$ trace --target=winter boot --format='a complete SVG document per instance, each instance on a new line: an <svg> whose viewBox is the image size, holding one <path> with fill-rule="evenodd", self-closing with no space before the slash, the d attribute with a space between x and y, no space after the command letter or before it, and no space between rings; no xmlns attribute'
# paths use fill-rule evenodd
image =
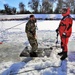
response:
<svg viewBox="0 0 75 75"><path fill-rule="evenodd" d="M60 56L63 55L64 52L63 51L57 54Z"/></svg>
<svg viewBox="0 0 75 75"><path fill-rule="evenodd" d="M30 57L38 57L37 53L33 51L31 52L30 53Z"/></svg>
<svg viewBox="0 0 75 75"><path fill-rule="evenodd" d="M66 57L67 59L67 52L63 52L63 54L61 58L59 59L64 60Z"/></svg>

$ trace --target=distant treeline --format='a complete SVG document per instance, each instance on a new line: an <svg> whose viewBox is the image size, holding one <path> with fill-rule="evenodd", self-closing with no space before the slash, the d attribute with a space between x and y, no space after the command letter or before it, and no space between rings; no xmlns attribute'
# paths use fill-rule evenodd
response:
<svg viewBox="0 0 75 75"><path fill-rule="evenodd" d="M23 2L20 2L18 6L19 8L18 12L16 7L12 7L7 4L2 5L5 6L3 7L5 8L0 10L0 14L6 14L10 15L17 14L33 14L31 13L36 14L59 14L60 13L60 9L64 6L66 7L70 7L71 9L71 14L75 14L75 0L30 0L28 3L28 5L25 5ZM30 9L32 10L28 10L28 8L32 8ZM55 2L56 8L54 5ZM27 8L26 9L27 6L29 7ZM41 1L41 2L40 3L40 1Z"/></svg>
<svg viewBox="0 0 75 75"><path fill-rule="evenodd" d="M10 19L0 19L0 21L9 21L18 20L16 21L23 20L21 21L25 20L29 20L29 18L12 18ZM61 18L35 18L38 20L61 20ZM75 20L75 18L72 19Z"/></svg>
<svg viewBox="0 0 75 75"><path fill-rule="evenodd" d="M0 19L0 21L7 21L18 20L29 20L29 18L12 18L10 19ZM38 20L60 20L60 18L55 19L49 18L43 18L45 19L41 18L35 18Z"/></svg>

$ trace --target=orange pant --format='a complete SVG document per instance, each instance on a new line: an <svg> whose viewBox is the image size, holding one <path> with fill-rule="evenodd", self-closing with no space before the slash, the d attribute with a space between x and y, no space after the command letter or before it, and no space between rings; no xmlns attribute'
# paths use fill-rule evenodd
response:
<svg viewBox="0 0 75 75"><path fill-rule="evenodd" d="M61 37L61 47L62 47L64 52L67 52L68 51L68 47L67 47L69 39L70 38L65 38Z"/></svg>

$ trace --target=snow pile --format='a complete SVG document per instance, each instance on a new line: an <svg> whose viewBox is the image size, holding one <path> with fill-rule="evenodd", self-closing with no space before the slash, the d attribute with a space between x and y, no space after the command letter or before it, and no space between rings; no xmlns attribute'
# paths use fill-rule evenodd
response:
<svg viewBox="0 0 75 75"><path fill-rule="evenodd" d="M0 63L0 73L1 73L9 68L13 63L14 62L11 61L7 62L6 63L4 62Z"/></svg>
<svg viewBox="0 0 75 75"><path fill-rule="evenodd" d="M68 62L67 65L67 75L75 75L75 61L73 62Z"/></svg>
<svg viewBox="0 0 75 75"><path fill-rule="evenodd" d="M43 73L43 74L47 74L48 72L48 75L52 74L51 75L53 74L58 75L58 71L57 73L59 67L60 69L61 66L61 61L59 56L57 56L57 53L61 51L59 48L58 50L54 50L56 51L52 50L51 55L51 56L47 58L48 57L41 58L43 57L39 58L33 58L35 59L28 61L30 62L25 63L23 60L23 62L15 63L10 67L6 70L1 73L1 75L13 75L17 74L24 75L22 74L29 75L27 74L32 75L34 75L32 74L37 75L37 74L40 75ZM61 72L60 70L61 74L63 74L62 70ZM39 62L38 63L38 61L39 61ZM9 64L9 66L10 66L10 65ZM53 69L54 68L56 69ZM66 68L65 67L65 69L66 69ZM39 71L39 72L38 73L38 71ZM65 71L65 73L66 73L66 72Z"/></svg>

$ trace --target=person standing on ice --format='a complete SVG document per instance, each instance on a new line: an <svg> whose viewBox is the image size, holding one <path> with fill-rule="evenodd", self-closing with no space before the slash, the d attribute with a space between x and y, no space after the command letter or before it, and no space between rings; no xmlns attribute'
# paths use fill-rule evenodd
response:
<svg viewBox="0 0 75 75"><path fill-rule="evenodd" d="M36 24L36 19L34 15L30 15L30 19L29 20L26 24L25 31L27 35L28 40L32 48L30 54L31 57L37 57L37 53L38 45L36 37L36 27L35 22Z"/></svg>
<svg viewBox="0 0 75 75"><path fill-rule="evenodd" d="M66 58L67 58L68 47L67 47L69 39L70 35L71 37L72 29L72 25L73 21L70 15L70 8L64 8L61 10L63 18L61 20L59 26L56 30L57 33L59 33L61 41L61 44L62 52L58 53L58 55L62 55L63 56L59 59L64 60Z"/></svg>

